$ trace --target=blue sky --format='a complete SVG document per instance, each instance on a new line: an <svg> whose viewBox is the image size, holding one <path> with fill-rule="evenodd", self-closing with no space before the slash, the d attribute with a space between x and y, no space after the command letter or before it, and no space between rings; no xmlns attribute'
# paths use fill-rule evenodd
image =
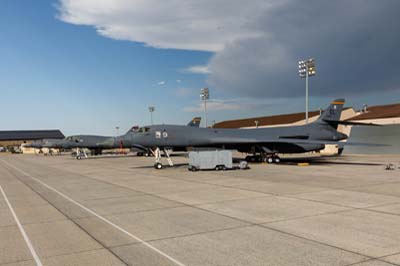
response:
<svg viewBox="0 0 400 266"><path fill-rule="evenodd" d="M156 105L155 121L179 123L190 119L193 114L181 112L185 105L183 99L190 95L176 95L179 88L199 88L206 85L202 75L185 73L182 70L191 65L206 63L210 56L209 52L182 51L171 49L163 50L146 47L138 43L114 40L100 36L91 27L71 25L56 19L56 10L53 1L7 1L0 11L0 25L1 37L0 52L0 85L3 100L1 107L2 118L1 129L60 128L67 133L102 133L114 134L117 125L126 131L131 125L149 123L148 105ZM193 94L197 101L197 90ZM164 80L164 85L157 84Z"/></svg>
<svg viewBox="0 0 400 266"><path fill-rule="evenodd" d="M345 96L350 104L358 107L364 103L377 104L400 101L398 70L394 70L385 76L374 77L358 82L369 70L361 71L368 62L362 62L351 69L358 75L337 77L331 70L337 58L336 54L352 55L351 60L360 61L348 46L359 47L360 37L349 31L346 36L352 36L355 45L338 43L328 51L319 49L313 53L307 50L297 51L287 45L293 41L287 40L264 25L265 21L247 21L230 29L229 15L221 20L216 7L212 7L216 20L211 29L196 17L190 18L190 24L179 15L160 18L160 14L153 14L155 8L139 7L141 13L137 14L134 6L124 7L122 14L109 7L114 2L103 0L95 1L85 0L45 1L5 0L0 10L0 66L1 116L0 129L36 129L59 128L66 134L115 134L115 126L120 126L122 133L134 125L148 124L150 119L147 106L156 105L155 122L184 124L194 116L203 114L199 108L199 89L206 86L210 88L213 101L210 105L209 121L299 111L303 110L304 82L296 76L296 61L299 57L312 55L325 60L317 63L324 72L318 74L311 82L311 91L316 86L311 102L311 110L326 105L330 98ZM385 50L374 57L374 62L398 60L398 52L394 50L399 40L383 36L378 43L371 42L362 53ZM271 19L283 13L291 14L293 6L266 7L265 16ZM397 34L398 18L393 28L387 27L385 21L378 22L392 34ZM339 88L344 84L352 84L336 92L327 84L333 84ZM189 69L194 66L200 66L208 71L202 73ZM232 10L222 10L222 15L231 12L237 21L233 3ZM368 34L368 29L354 27L354 31ZM269 66L276 60L285 63L276 67ZM206 7L198 6L200 13L209 13ZM359 17L364 16L373 21L368 10ZM251 14L261 9L256 7L247 11ZM144 30L150 23L155 24L148 30ZM295 30L291 24L285 31ZM101 16L94 12L102 8ZM153 15L161 19L154 23ZM150 21L139 17L149 16ZM332 12L332 7L322 7ZM366 84L374 84L374 90ZM293 71L288 79L288 71ZM86 6L79 6L86 1ZM353 26L353 21L346 21Z"/></svg>

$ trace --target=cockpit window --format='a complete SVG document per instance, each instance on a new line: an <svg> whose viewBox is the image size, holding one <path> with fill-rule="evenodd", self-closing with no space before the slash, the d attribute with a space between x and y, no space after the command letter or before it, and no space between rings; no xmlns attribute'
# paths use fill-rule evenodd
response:
<svg viewBox="0 0 400 266"><path fill-rule="evenodd" d="M148 127L141 127L143 128L139 128L138 132L141 133L149 132L150 130L150 128Z"/></svg>

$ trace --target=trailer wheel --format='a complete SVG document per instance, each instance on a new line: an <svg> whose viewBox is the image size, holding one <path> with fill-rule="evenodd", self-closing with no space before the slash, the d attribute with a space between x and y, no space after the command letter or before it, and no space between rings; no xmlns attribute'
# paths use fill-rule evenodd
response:
<svg viewBox="0 0 400 266"><path fill-rule="evenodd" d="M160 163L158 162L154 164L154 168L158 170L159 170L163 168L163 165Z"/></svg>
<svg viewBox="0 0 400 266"><path fill-rule="evenodd" d="M273 159L272 157L268 157L267 160L267 161L268 164L272 164L274 160Z"/></svg>

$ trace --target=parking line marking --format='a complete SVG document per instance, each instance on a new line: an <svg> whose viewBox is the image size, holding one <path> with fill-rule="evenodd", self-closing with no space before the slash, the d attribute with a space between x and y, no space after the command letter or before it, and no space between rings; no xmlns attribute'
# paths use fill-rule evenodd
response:
<svg viewBox="0 0 400 266"><path fill-rule="evenodd" d="M28 173L20 169L8 162L3 160L1 160L2 162L23 174L24 175L28 177L41 184L52 191L58 194L69 201L80 207L89 213L93 215L99 219L112 226L116 229L123 233L124 233L137 241L142 244L168 259L177 265L182 266L186 266L186 265L177 260L165 253L143 240L129 232L100 215L76 201L54 188L48 185L42 181L34 177Z"/></svg>
<svg viewBox="0 0 400 266"><path fill-rule="evenodd" d="M0 190L11 212L13 217L16 222L19 229L31 253L34 259L37 266L43 266L43 265L40 260L39 257L34 249L32 244L17 216L3 189L1 185L0 186Z"/></svg>

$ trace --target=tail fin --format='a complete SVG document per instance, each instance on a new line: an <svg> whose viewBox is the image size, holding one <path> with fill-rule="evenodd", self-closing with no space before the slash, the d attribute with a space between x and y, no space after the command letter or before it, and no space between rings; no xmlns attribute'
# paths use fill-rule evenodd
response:
<svg viewBox="0 0 400 266"><path fill-rule="evenodd" d="M333 128L337 129L340 119L343 108L344 102L345 104L345 99L340 98L342 99L337 99L331 102L330 106L322 113L318 120L318 123L326 123L333 127Z"/></svg>
<svg viewBox="0 0 400 266"><path fill-rule="evenodd" d="M200 126L201 118L202 117L194 117L187 125L187 126L194 127L198 127Z"/></svg>

